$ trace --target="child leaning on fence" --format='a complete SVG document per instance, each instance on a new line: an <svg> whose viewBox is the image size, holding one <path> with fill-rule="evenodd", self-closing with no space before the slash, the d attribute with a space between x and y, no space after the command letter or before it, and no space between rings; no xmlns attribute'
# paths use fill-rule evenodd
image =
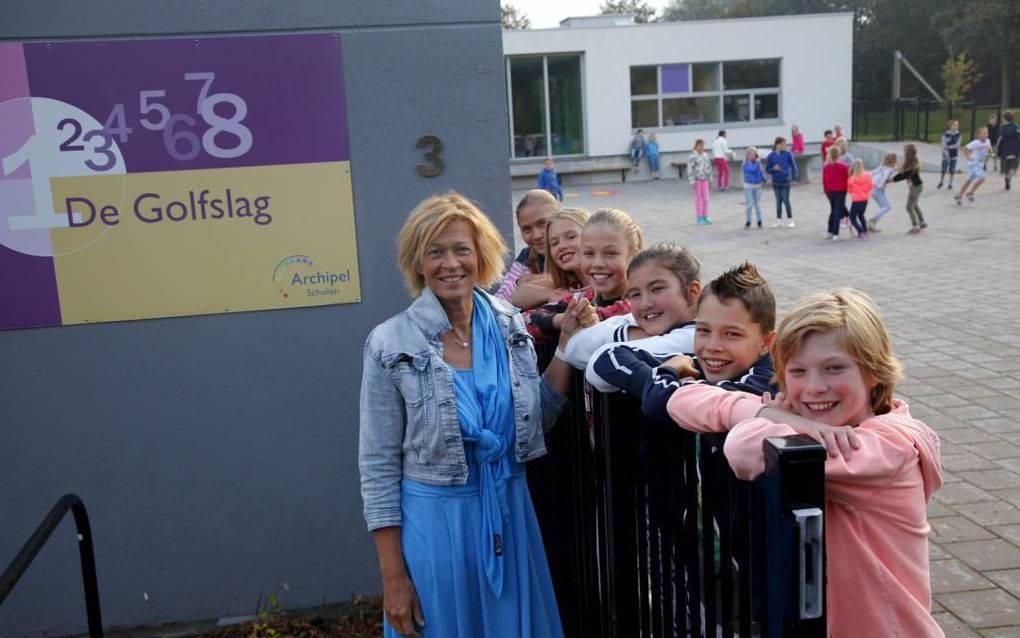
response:
<svg viewBox="0 0 1020 638"><path fill-rule="evenodd" d="M907 404L892 397L902 369L893 353L889 334L873 302L861 292L847 289L830 293L809 294L797 302L780 323L772 348L781 392L774 400L697 384L684 385L673 394L668 406L670 415L685 428L699 432L729 432L723 450L737 477L750 480L764 472L763 440L803 432L824 443L828 451L825 467L828 635L836 638L863 636L944 636L932 617L926 506L933 493L942 485L938 437L928 426L911 417Z"/></svg>
<svg viewBox="0 0 1020 638"><path fill-rule="evenodd" d="M687 376L729 390L742 390L753 394L774 393L772 358L769 351L775 332L775 298L768 284L752 264L745 262L711 281L699 297L692 342L683 343L674 329L670 342L661 341L653 344L637 341L615 345L596 353L586 370L586 380L603 393L619 390L640 398L644 417L655 423L673 424L665 409L681 378ZM694 359L685 355L693 351Z"/></svg>

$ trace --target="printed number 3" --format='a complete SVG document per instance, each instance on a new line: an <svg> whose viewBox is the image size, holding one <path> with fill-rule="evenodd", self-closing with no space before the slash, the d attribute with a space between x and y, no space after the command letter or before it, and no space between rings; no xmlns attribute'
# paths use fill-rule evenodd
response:
<svg viewBox="0 0 1020 638"><path fill-rule="evenodd" d="M417 170L420 175L426 177L434 177L440 175L444 169L444 161L439 157L443 149L443 145L440 139L434 135L425 135L418 139L416 145L417 149L424 149L431 146L431 151L424 154L425 159L429 161L432 165L420 164L417 165Z"/></svg>

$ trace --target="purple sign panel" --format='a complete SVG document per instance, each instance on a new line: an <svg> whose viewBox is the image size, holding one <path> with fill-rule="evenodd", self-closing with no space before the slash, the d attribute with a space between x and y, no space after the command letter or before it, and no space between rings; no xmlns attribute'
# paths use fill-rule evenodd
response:
<svg viewBox="0 0 1020 638"><path fill-rule="evenodd" d="M661 66L661 71L662 93L690 93L690 64L669 64Z"/></svg>
<svg viewBox="0 0 1020 638"><path fill-rule="evenodd" d="M349 160L339 38L336 34L296 35L36 43L23 44L31 97L49 98L73 105L104 125L106 134L115 140L129 172L220 168ZM70 144L80 143L71 124L66 127ZM329 117L309 117L310 113Z"/></svg>

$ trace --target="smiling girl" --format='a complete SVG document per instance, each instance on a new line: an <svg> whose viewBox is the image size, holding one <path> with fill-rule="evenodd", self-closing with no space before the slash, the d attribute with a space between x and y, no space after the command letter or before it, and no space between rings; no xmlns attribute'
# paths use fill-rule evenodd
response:
<svg viewBox="0 0 1020 638"><path fill-rule="evenodd" d="M675 392L668 411L683 427L699 432L729 432L723 449L737 477L750 480L764 472L763 440L803 432L824 443L830 453L825 466L828 635L835 637L892 635L903 636L943 636L932 616L926 507L934 491L942 485L938 437L929 427L912 417L905 402L893 399L894 386L901 376L901 366L892 351L890 336L873 302L863 293L850 289L806 296L796 303L779 325L773 348L781 393L774 402L741 392L726 392L707 385L685 385Z"/></svg>
<svg viewBox="0 0 1020 638"><path fill-rule="evenodd" d="M579 262L580 277L588 286L574 294L590 301L596 308L600 320L630 312L630 303L622 297L627 288L627 266L633 256L642 249L643 239L641 229L626 212L618 209L599 209L585 223L581 232L580 241L581 252ZM563 315L572 296L568 295L556 303L552 303L535 310L528 317L528 330L538 341L558 336L563 320Z"/></svg>

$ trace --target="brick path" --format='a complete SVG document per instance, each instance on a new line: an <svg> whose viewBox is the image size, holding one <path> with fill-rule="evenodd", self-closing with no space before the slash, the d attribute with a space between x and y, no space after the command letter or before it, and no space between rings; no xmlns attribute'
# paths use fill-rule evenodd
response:
<svg viewBox="0 0 1020 638"><path fill-rule="evenodd" d="M796 229L767 229L775 214L771 190L763 194L766 230L743 230L742 192L711 193L709 226L697 227L688 183L673 179L656 182L567 188L565 205L588 208L619 207L631 213L644 229L647 242L664 239L685 243L703 262L703 282L742 260L752 260L772 283L782 312L804 291L854 285L868 293L881 305L907 376L896 394L910 403L913 414L939 432L945 483L930 505L932 572L935 616L950 636L1020 636L1020 473L1020 336L1015 323L1020 311L1020 267L1017 263L1017 242L1020 237L1020 191L1003 192L1001 177L982 185L975 203L957 207L948 193L934 189L938 175L925 175L926 189L919 202L931 228L917 236L904 235L910 226L904 207L906 188L901 182L889 188L894 209L881 221L882 233L867 241L847 240L832 243L823 239L828 209L819 183L795 187L792 196Z"/></svg>

